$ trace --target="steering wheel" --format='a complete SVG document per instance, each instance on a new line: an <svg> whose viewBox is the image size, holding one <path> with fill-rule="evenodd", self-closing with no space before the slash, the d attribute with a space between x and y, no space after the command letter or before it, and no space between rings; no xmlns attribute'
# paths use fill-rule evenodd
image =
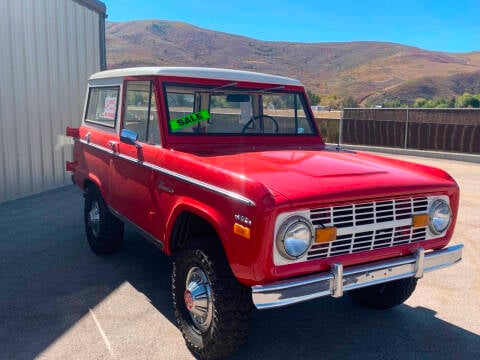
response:
<svg viewBox="0 0 480 360"><path fill-rule="evenodd" d="M259 125L257 121L258 120L265 118L270 119L273 123L274 126L271 132L271 133L276 134L279 130L279 126L277 122L272 116L266 115L260 115L258 116L253 117L243 126L242 131L242 133L246 133L248 129L249 130L256 130L257 133L263 133L268 132L264 125L263 130Z"/></svg>

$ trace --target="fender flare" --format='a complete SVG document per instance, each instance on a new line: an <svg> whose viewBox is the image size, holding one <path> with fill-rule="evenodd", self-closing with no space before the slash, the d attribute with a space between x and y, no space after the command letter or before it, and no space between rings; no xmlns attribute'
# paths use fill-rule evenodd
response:
<svg viewBox="0 0 480 360"><path fill-rule="evenodd" d="M106 200L106 196L105 189L102 182L97 176L90 172L86 175L88 176L83 180L82 185L83 189L82 189L85 193L87 185L85 185L89 182L94 184L99 190L104 201Z"/></svg>
<svg viewBox="0 0 480 360"><path fill-rule="evenodd" d="M226 229L219 224L225 223L225 216L216 209L205 204L189 198L182 197L177 200L168 215L166 221L166 225L165 252L170 255L172 254L171 241L175 224L179 217L184 212L190 212L201 218L211 225L218 236L226 255L227 254L228 242L228 237L225 231Z"/></svg>

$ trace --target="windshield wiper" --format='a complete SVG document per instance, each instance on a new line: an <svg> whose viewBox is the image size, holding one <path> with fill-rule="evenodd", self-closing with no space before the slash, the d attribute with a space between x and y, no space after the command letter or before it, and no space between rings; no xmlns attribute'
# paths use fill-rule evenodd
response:
<svg viewBox="0 0 480 360"><path fill-rule="evenodd" d="M229 83L215 88L208 90L214 92L215 91L226 88L231 87L238 85L238 83L236 82L231 82L233 83Z"/></svg>
<svg viewBox="0 0 480 360"><path fill-rule="evenodd" d="M283 86L278 86L270 88L258 90L256 91L253 92L256 93L268 92L276 90L281 90L285 89L285 86L281 85Z"/></svg>

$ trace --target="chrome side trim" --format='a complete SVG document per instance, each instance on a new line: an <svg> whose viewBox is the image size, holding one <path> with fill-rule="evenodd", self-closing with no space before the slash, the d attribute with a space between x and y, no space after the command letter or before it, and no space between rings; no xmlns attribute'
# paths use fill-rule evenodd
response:
<svg viewBox="0 0 480 360"><path fill-rule="evenodd" d="M459 244L446 248L425 253L421 250L412 255L382 261L343 268L342 264L335 264L331 271L287 280L279 281L269 284L252 286L252 296L253 302L258 309L266 309L284 306L308 300L326 296L338 297L346 291L383 283L404 278L421 276L425 272L433 271L455 264L462 260L463 245Z"/></svg>
<svg viewBox="0 0 480 360"><path fill-rule="evenodd" d="M217 193L228 197L246 204L250 206L255 206L255 202L239 194L216 186L181 174L175 172L149 163L142 163L146 166L154 170L178 179Z"/></svg>
<svg viewBox="0 0 480 360"><path fill-rule="evenodd" d="M158 247L163 251L164 247L164 243L160 240L134 223L130 220L109 206L108 208L113 215L123 222L130 225L134 228L136 232L140 233L140 235L148 240Z"/></svg>
<svg viewBox="0 0 480 360"><path fill-rule="evenodd" d="M86 140L80 139L75 139L75 141L77 141L83 144L84 145L89 146L102 151L106 152L110 154L114 154L113 150L111 150L105 147L95 144L89 142L90 140L90 133L87 133L87 134L85 137Z"/></svg>
<svg viewBox="0 0 480 360"><path fill-rule="evenodd" d="M165 168L146 162L141 161L137 159L118 153L112 150L102 146L96 144L85 142L87 141L80 139L76 139L81 143L87 146L90 146L94 148L105 152L109 154L140 165L169 176L173 177L177 179L197 186L219 194L225 196L243 203L250 206L256 206L255 202L239 194L232 191L221 188L216 186L191 177L183 175Z"/></svg>

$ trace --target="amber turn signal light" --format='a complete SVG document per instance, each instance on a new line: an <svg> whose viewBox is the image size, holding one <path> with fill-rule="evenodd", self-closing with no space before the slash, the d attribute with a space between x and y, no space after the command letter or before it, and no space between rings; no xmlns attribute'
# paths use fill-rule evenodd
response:
<svg viewBox="0 0 480 360"><path fill-rule="evenodd" d="M330 242L336 239L337 235L337 231L336 227L328 227L326 228L317 228L315 231L315 242L318 243L325 243Z"/></svg>
<svg viewBox="0 0 480 360"><path fill-rule="evenodd" d="M235 223L233 229L234 233L245 238L250 239L250 228L244 226L237 223Z"/></svg>
<svg viewBox="0 0 480 360"><path fill-rule="evenodd" d="M415 228L423 227L428 226L429 222L429 215L427 214L421 214L417 215L414 215L412 218L412 227Z"/></svg>

